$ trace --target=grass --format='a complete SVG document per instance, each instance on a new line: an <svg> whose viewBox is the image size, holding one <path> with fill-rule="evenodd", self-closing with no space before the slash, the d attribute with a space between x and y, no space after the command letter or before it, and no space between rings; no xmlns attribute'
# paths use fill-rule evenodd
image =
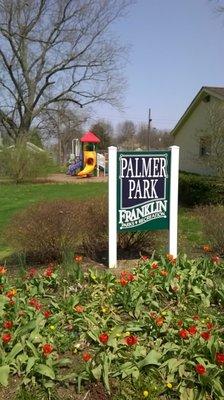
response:
<svg viewBox="0 0 224 400"><path fill-rule="evenodd" d="M3 242L2 237L2 233L7 224L9 223L13 215L35 203L42 201L51 201L57 199L77 199L77 200L90 198L102 195L107 192L107 183L92 182L94 183L66 184L22 184L18 185L8 184L4 184L0 185L0 259L10 254L10 250Z"/></svg>
<svg viewBox="0 0 224 400"><path fill-rule="evenodd" d="M181 253L185 253L189 255L193 255L196 256L198 252L198 248L204 243L205 239L203 235L202 228L202 223L197 216L193 209L184 207L180 207L178 216L179 220L179 246Z"/></svg>

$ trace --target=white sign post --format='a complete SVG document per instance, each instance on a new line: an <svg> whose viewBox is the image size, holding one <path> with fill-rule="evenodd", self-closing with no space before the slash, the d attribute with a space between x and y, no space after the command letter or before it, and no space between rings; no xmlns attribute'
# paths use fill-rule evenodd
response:
<svg viewBox="0 0 224 400"><path fill-rule="evenodd" d="M177 247L178 225L178 189L179 167L179 146L170 146L171 153L171 157L170 178L170 191L169 214L169 254L173 255L176 259L177 255Z"/></svg>
<svg viewBox="0 0 224 400"><path fill-rule="evenodd" d="M177 233L178 211L178 188L179 166L179 146L171 146L168 155L170 152L170 176L166 176L165 169L165 162L166 158L160 155L161 152L155 150L148 154L144 153L146 152L130 154L126 151L125 155L118 153L116 147L112 146L108 148L109 156L109 169L108 173L109 177L108 181L109 189L108 205L109 217L109 268L117 268L117 231L119 227L117 220L117 211L118 193L120 198L121 194L117 187L117 172L120 168L117 164L117 157L126 157L127 161L130 157L134 157L136 164L135 169L129 161L130 165L126 161L123 165L127 167L127 176L123 177L129 182L133 183L137 186L135 199L141 199L143 206L139 213L140 223L143 218L143 211L147 214L145 220L151 224L150 226L145 226L145 230L165 229L169 229L169 254L176 258L177 256ZM166 218L165 225L161 222L153 225L153 219L159 214L163 214L162 209L168 201L169 215L161 217ZM157 190L161 197L165 196L165 202L163 206L162 200L157 202L162 207L153 211L153 207L147 206L146 202L150 200L149 205L157 203L153 200L158 199ZM134 212L133 217L130 210L132 205L130 202L130 189L129 191L129 197L125 195L124 200L126 201L125 206L121 210L127 210L132 219L136 217ZM165 188L166 178L169 178L169 191L161 192L161 188ZM141 190L141 181L143 173L147 174L143 178L144 188L143 193ZM130 180L129 175L133 178L134 171L136 174L136 181ZM141 164L142 172L137 171ZM129 224L124 230L131 229ZM145 162L142 164L140 163L141 158ZM133 210L137 210L135 203ZM136 226L138 221L134 220ZM160 157L161 157L161 164L159 164ZM136 227L136 231L141 229ZM160 168L161 175L158 173ZM150 191L150 182L152 191Z"/></svg>
<svg viewBox="0 0 224 400"><path fill-rule="evenodd" d="M108 197L108 201L109 233L109 268L117 268L117 148L113 146L108 148L108 163L109 161L108 170L108 187L109 185L108 191L109 195Z"/></svg>

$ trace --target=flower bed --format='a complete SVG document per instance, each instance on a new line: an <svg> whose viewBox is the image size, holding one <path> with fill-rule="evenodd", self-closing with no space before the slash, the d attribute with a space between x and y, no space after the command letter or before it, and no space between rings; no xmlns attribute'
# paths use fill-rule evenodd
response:
<svg viewBox="0 0 224 400"><path fill-rule="evenodd" d="M148 398L153 399L220 399L224 398L224 317L223 313L224 301L224 265L217 256L198 260L189 260L185 257L176 260L170 255L154 260L143 257L133 271L121 271L119 278L107 271L101 272L93 270L83 273L81 266L82 261L80 257L65 269L51 264L41 272L31 267L18 281L8 279L6 268L0 266L0 323L1 327L0 354L0 385L7 387L11 375L20 378L20 387L42 386L48 396L64 385L73 385L77 393L84 392L88 397L89 385L101 380L105 389L102 399L109 398L119 400Z"/></svg>

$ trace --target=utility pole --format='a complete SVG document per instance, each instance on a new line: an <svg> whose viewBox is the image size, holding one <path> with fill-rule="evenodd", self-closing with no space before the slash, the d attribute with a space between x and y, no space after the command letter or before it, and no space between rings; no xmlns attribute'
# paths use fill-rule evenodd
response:
<svg viewBox="0 0 224 400"><path fill-rule="evenodd" d="M150 141L151 125L151 120L152 122L151 115L151 110L149 107L148 120L148 136L147 138L148 140L147 143L148 141L147 145L149 151L150 149Z"/></svg>

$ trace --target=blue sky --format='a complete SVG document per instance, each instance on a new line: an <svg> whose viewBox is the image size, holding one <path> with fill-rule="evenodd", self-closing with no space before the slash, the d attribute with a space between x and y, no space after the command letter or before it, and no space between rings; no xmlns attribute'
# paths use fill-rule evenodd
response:
<svg viewBox="0 0 224 400"><path fill-rule="evenodd" d="M147 122L148 116L148 109L151 108L152 126L163 129L172 129L202 86L224 86L224 16L216 12L216 6L221 3L217 0L137 0L136 4L130 7L127 17L116 23L114 29L124 44L130 45L129 61L123 71L128 83L128 87L124 97L124 112L120 112L109 106L95 106L95 118L102 118L111 122L115 127L117 123L127 120L131 120L136 123Z"/></svg>

